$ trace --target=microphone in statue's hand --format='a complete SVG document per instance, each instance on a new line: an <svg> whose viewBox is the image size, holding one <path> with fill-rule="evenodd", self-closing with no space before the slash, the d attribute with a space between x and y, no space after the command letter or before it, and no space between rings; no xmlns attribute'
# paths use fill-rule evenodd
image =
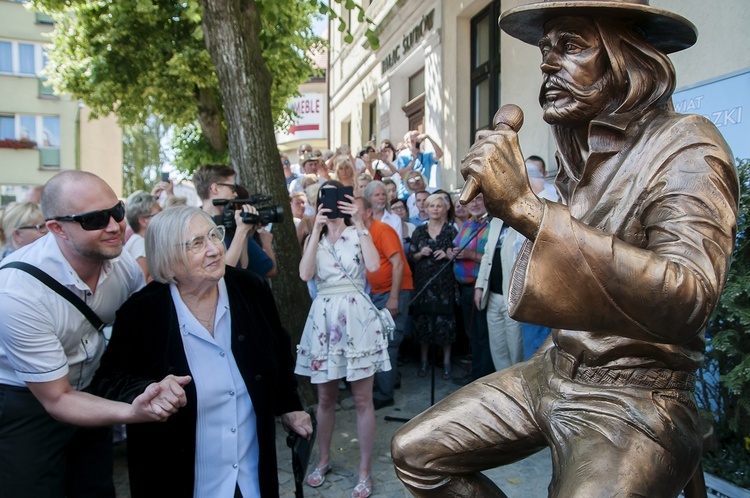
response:
<svg viewBox="0 0 750 498"><path fill-rule="evenodd" d="M495 131L511 130L517 133L523 125L524 117L522 109L514 104L504 104L496 113L493 119L493 125ZM473 176L469 175L463 187L459 197L460 204L466 204L479 194L479 181Z"/></svg>

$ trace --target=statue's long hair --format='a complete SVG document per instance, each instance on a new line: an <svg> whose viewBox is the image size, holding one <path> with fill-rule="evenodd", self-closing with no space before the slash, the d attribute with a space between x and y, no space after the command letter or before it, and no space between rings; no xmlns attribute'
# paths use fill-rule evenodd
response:
<svg viewBox="0 0 750 498"><path fill-rule="evenodd" d="M634 112L641 113L658 108L671 108L671 98L676 82L676 75L674 67L667 55L650 45L635 27L600 19L594 21L600 40L609 60L611 73L609 76L613 85L613 95L618 96L617 100L607 107L609 114L619 114ZM584 163L572 129L561 125L553 125L553 131L561 154L565 160L562 165L569 177L576 180L580 179Z"/></svg>

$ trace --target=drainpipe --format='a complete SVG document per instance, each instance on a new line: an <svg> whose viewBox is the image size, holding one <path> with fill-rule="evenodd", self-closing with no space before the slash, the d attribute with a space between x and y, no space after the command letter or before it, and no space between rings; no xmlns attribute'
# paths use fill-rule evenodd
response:
<svg viewBox="0 0 750 498"><path fill-rule="evenodd" d="M332 43L331 45L332 34L331 30L332 26L332 21L329 15L328 18L328 37L329 47L327 51L326 86L327 90L327 100L326 105L327 111L326 115L327 127L327 149L332 150L331 141L331 137L330 114L331 116L330 104L331 100L330 95L331 90L330 85L331 61L331 55Z"/></svg>

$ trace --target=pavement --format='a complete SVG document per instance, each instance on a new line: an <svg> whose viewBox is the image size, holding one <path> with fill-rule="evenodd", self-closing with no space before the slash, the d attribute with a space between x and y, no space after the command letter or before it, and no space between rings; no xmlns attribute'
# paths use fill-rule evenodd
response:
<svg viewBox="0 0 750 498"><path fill-rule="evenodd" d="M390 441L395 432L405 422L397 420L386 420L386 417L409 419L431 406L432 401L437 402L460 388L451 381L441 380L441 370L435 369L434 391L433 395L431 374L423 378L417 375L418 365L413 361L398 368L402 374L401 388L395 391L395 405L376 410L376 433L372 464L373 498L407 498L411 496L397 478L390 455ZM341 390L337 408L332 450L332 472L328 474L325 483L317 489L304 485L304 497L309 498L348 498L357 481L359 454L356 426L356 412L349 390ZM484 473L497 484L509 498L522 498L545 497L552 473L550 450L545 450L514 464L490 470ZM286 445L286 434L278 423L277 432L277 456L281 498L294 498L295 488L291 465L291 451ZM124 442L116 447L115 480L118 498L130 498L127 482L127 468L124 457ZM313 469L317 460L317 442L308 471ZM454 375L461 374L461 362L457 361L453 366Z"/></svg>

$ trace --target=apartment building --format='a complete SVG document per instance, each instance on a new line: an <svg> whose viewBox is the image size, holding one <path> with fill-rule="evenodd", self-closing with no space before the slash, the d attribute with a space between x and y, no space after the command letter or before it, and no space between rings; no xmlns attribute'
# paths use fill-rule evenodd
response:
<svg viewBox="0 0 750 498"><path fill-rule="evenodd" d="M26 192L35 186L44 184L48 179L61 170L79 169L95 173L103 178L120 194L122 190L122 133L114 117L90 120L90 112L82 103L67 96L56 95L45 83L42 73L46 60L47 34L53 30L52 20L47 16L32 11L26 2L0 0L0 205L17 200L24 200Z"/></svg>

